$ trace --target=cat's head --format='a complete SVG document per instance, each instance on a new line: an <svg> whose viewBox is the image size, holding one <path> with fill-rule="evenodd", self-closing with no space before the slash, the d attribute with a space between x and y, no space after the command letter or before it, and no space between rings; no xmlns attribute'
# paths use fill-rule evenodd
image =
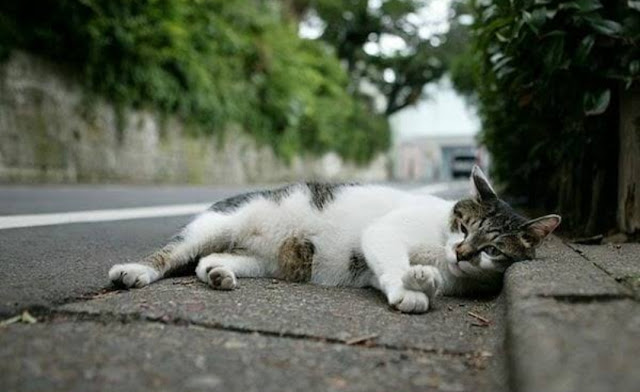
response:
<svg viewBox="0 0 640 392"><path fill-rule="evenodd" d="M499 198L484 174L479 167L474 166L471 176L472 197L458 201L453 208L450 225L450 232L446 247L446 254L449 270L455 275L461 277L479 277L504 272L508 266L515 262L535 258L535 249L560 223L561 217L557 215L548 215L529 220L516 213L508 204Z"/></svg>

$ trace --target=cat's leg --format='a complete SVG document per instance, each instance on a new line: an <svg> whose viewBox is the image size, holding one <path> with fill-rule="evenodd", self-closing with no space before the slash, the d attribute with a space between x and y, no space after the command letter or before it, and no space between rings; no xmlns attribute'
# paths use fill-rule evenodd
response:
<svg viewBox="0 0 640 392"><path fill-rule="evenodd" d="M142 287L162 278L172 272L185 267L191 262L202 256L215 252L225 251L231 246L233 229L235 224L234 216L220 214L209 211L198 216L189 224L165 246L135 263L117 264L112 267L109 272L109 278L115 285L130 288L137 288Z"/></svg>
<svg viewBox="0 0 640 392"><path fill-rule="evenodd" d="M200 280L210 285L213 289L224 290L231 290L237 288L237 277L263 277L268 275L268 270L266 267L266 262L258 259L252 256L220 253L214 253L200 259L196 270L196 274Z"/></svg>
<svg viewBox="0 0 640 392"><path fill-rule="evenodd" d="M425 292L417 288L412 288L405 286L403 279L411 269L409 258L409 249L398 230L394 230L394 226L383 220L366 229L363 234L362 241L362 248L367 264L374 274L372 284L385 293L389 304L402 312L411 313L423 313L429 310L429 298Z"/></svg>

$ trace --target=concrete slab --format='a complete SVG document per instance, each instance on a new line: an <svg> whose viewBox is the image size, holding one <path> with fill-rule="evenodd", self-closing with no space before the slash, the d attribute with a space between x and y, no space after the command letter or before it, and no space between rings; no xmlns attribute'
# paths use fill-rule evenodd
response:
<svg viewBox="0 0 640 392"><path fill-rule="evenodd" d="M480 300L439 297L432 312L422 315L406 315L393 310L387 306L382 295L373 289L340 288L282 282L268 279L241 279L239 288L233 291L216 291L191 277L164 280L141 289L103 294L92 300L64 305L58 309L67 312L141 317L145 319L186 322L245 331L259 331L276 335L300 336L345 341L364 336L376 335L375 343L383 346L463 353L482 352L495 353L497 344L501 342L502 314L497 302L489 299ZM486 325L468 314L471 312L493 321Z"/></svg>
<svg viewBox="0 0 640 392"><path fill-rule="evenodd" d="M555 237L542 244L538 252L538 259L513 264L508 270L505 277L505 292L522 297L537 296L554 296L558 297L569 296L581 296L622 297L629 296L629 292L612 277L582 257Z"/></svg>
<svg viewBox="0 0 640 392"><path fill-rule="evenodd" d="M509 351L511 362L512 389L523 392L555 391L598 392L605 391L636 392L640 384L640 360L638 356L640 349L640 304L631 300L612 300L588 303L582 302L564 302L549 298L531 298L510 303L507 315Z"/></svg>
<svg viewBox="0 0 640 392"><path fill-rule="evenodd" d="M623 244L614 244L591 246L587 245L569 244L575 250L607 272L618 281L626 285L634 291L636 298L640 298L640 244L634 243L627 243Z"/></svg>
<svg viewBox="0 0 640 392"><path fill-rule="evenodd" d="M483 376L484 359L453 355L359 347L305 340L268 337L258 335L206 329L201 327L166 325L146 322L122 324L69 321L57 319L50 323L29 325L12 325L0 331L0 383L4 391L51 391L138 391L143 390L166 391L240 391L244 392L321 391L495 391Z"/></svg>

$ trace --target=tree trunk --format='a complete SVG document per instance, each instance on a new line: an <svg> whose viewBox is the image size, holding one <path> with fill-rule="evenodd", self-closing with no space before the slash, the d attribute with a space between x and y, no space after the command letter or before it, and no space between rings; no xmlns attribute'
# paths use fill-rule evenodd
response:
<svg viewBox="0 0 640 392"><path fill-rule="evenodd" d="M621 89L620 102L620 144L619 161L618 202L617 219L618 227L622 232L629 233L640 231L640 87L637 83L628 90Z"/></svg>

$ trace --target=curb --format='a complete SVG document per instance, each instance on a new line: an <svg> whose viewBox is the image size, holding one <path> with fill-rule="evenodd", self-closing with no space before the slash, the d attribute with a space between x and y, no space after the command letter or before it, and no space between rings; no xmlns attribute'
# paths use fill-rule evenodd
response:
<svg viewBox="0 0 640 392"><path fill-rule="evenodd" d="M630 291L605 271L556 238L551 238L540 248L538 259L513 265L505 275L504 293L506 300L506 348L509 367L510 389L514 391L581 391L637 391L640 379L638 354L640 350L640 304L634 300Z"/></svg>

